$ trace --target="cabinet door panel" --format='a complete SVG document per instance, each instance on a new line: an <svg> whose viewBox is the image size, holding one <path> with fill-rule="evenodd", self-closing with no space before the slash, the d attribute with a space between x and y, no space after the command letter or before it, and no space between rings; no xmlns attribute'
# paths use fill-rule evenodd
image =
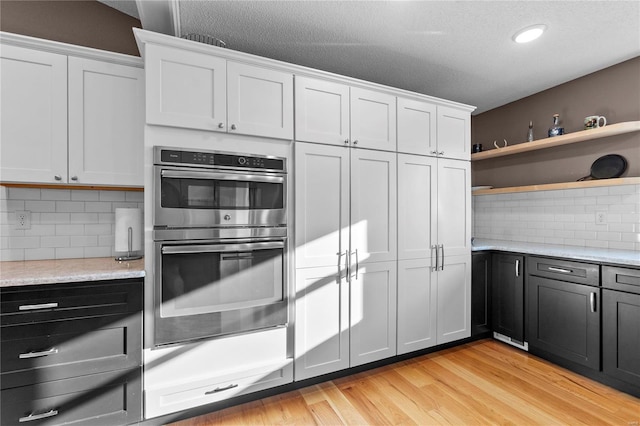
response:
<svg viewBox="0 0 640 426"><path fill-rule="evenodd" d="M356 270L351 271L351 289L350 298L351 306L350 331L351 335L350 356L352 367L396 355L396 347L397 277L397 269L396 262L380 262L362 265Z"/></svg>
<svg viewBox="0 0 640 426"><path fill-rule="evenodd" d="M349 367L349 288L345 275L339 276L337 267L302 268L296 271L296 301L295 354L294 375L296 380L300 380L347 368Z"/></svg>
<svg viewBox="0 0 640 426"><path fill-rule="evenodd" d="M470 134L470 113L452 108L441 106L437 106L437 127L438 149L439 155L448 158L464 160L470 160L471 151Z"/></svg>
<svg viewBox="0 0 640 426"><path fill-rule="evenodd" d="M437 151L436 136L436 106L428 103L401 98L397 98L397 151L401 152L424 155L436 155Z"/></svg>
<svg viewBox="0 0 640 426"><path fill-rule="evenodd" d="M358 149L353 149L351 153L351 248L352 252L358 251L358 262L363 263L397 260L397 216L396 203L397 195L396 154Z"/></svg>
<svg viewBox="0 0 640 426"><path fill-rule="evenodd" d="M430 259L418 259L416 260L399 260L398 265L398 323L397 328L398 354L402 354L436 345L437 305L437 282L435 274L432 274Z"/></svg>
<svg viewBox="0 0 640 426"><path fill-rule="evenodd" d="M601 305L599 288L553 280L534 276L529 276L528 281L527 303L528 311L528 328L527 339L531 348L537 348L599 371L600 367L600 310L597 305Z"/></svg>
<svg viewBox="0 0 640 426"><path fill-rule="evenodd" d="M603 371L607 374L636 386L640 386L640 294L632 294L608 290L602 290L603 296L602 310L603 314L602 322L603 338Z"/></svg>
<svg viewBox="0 0 640 426"><path fill-rule="evenodd" d="M437 241L444 246L445 256L453 256L469 254L471 250L471 216L470 163L465 161L438 159L438 232Z"/></svg>
<svg viewBox="0 0 640 426"><path fill-rule="evenodd" d="M358 88L351 88L351 139L354 144L359 147L392 151L396 151L396 98L391 95Z"/></svg>
<svg viewBox="0 0 640 426"><path fill-rule="evenodd" d="M20 182L67 183L67 56L11 46L3 45L0 53L1 67L1 90L0 145L0 180Z"/></svg>
<svg viewBox="0 0 640 426"><path fill-rule="evenodd" d="M146 94L146 119L148 124L152 124L217 131L226 131L227 114L226 109L226 60L213 56L147 44L145 48Z"/></svg>
<svg viewBox="0 0 640 426"><path fill-rule="evenodd" d="M348 141L350 125L349 120L349 87L345 85L303 77L295 77L295 133L295 140L300 141L323 143L335 145L345 145L345 141Z"/></svg>
<svg viewBox="0 0 640 426"><path fill-rule="evenodd" d="M472 334L475 335L486 333L491 331L491 259L491 253L485 252L472 252L472 295L471 300L472 306L471 310L472 320Z"/></svg>
<svg viewBox="0 0 640 426"><path fill-rule="evenodd" d="M417 259L430 258L432 254L432 245L436 243L437 229L437 160L433 158L398 153L398 259Z"/></svg>
<svg viewBox="0 0 640 426"><path fill-rule="evenodd" d="M492 307L493 313L492 317L493 331L497 332L520 342L524 342L524 277L523 270L524 260L523 256L510 255L504 254L494 254L492 257Z"/></svg>
<svg viewBox="0 0 640 426"><path fill-rule="evenodd" d="M346 258L338 259L338 256L348 250L349 214L349 150L344 147L337 147L300 143L295 145L295 217L296 267L333 266L340 261L345 262Z"/></svg>
<svg viewBox="0 0 640 426"><path fill-rule="evenodd" d="M293 140L293 74L232 62L227 62L227 76L229 132L243 134Z"/></svg>
<svg viewBox="0 0 640 426"><path fill-rule="evenodd" d="M437 329L437 343L441 344L469 337L471 333L471 307L470 303L471 287L471 254L464 256L449 257L445 259L443 268L437 272L433 272L437 277L437 308L438 312Z"/></svg>
<svg viewBox="0 0 640 426"><path fill-rule="evenodd" d="M69 176L72 182L87 184L134 185L143 187L143 141L144 127L143 110L144 88L143 84L144 74L143 69L72 57L69 60Z"/></svg>

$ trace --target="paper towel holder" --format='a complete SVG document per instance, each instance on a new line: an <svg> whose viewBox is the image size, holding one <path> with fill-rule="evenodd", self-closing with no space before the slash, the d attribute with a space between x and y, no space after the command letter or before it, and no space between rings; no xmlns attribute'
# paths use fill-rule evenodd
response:
<svg viewBox="0 0 640 426"><path fill-rule="evenodd" d="M132 227L128 227L128 246L127 255L125 256L119 256L115 257L116 262L117 261L127 261L140 259L143 257L142 254L136 253L134 253L132 249L133 241L133 229Z"/></svg>

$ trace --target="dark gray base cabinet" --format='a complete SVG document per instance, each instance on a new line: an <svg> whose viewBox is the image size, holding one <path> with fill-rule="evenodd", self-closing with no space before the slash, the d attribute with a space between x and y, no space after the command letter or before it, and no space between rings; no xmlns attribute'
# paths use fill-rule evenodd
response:
<svg viewBox="0 0 640 426"><path fill-rule="evenodd" d="M142 349L142 280L120 280L116 281L54 284L0 288L0 356L1 409L0 425L58 425L62 424L121 425L139 422L142 417L141 359Z"/></svg>
<svg viewBox="0 0 640 426"><path fill-rule="evenodd" d="M492 330L519 342L524 342L525 338L524 321L524 256L499 253L494 253L492 257L492 265L491 269L492 279Z"/></svg>
<svg viewBox="0 0 640 426"><path fill-rule="evenodd" d="M477 252L472 254L472 285L471 308L471 332L472 336L479 336L483 334L489 334L491 331L491 318L492 314L491 309L491 253L487 252Z"/></svg>

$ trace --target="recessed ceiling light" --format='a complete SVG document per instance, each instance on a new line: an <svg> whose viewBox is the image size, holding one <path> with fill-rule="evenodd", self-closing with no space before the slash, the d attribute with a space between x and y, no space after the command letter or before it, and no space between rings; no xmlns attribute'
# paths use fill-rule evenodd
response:
<svg viewBox="0 0 640 426"><path fill-rule="evenodd" d="M519 31L514 34L513 39L516 43L526 43L534 40L541 36L546 29L546 25L539 24L537 25L529 26Z"/></svg>

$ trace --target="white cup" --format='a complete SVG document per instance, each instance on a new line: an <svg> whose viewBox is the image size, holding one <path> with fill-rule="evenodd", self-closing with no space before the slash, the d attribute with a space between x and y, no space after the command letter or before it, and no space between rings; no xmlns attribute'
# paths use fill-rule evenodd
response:
<svg viewBox="0 0 640 426"><path fill-rule="evenodd" d="M607 122L605 117L601 116L593 115L594 116L589 116L585 117L584 122L584 124L585 130L589 129L593 129L606 126Z"/></svg>

